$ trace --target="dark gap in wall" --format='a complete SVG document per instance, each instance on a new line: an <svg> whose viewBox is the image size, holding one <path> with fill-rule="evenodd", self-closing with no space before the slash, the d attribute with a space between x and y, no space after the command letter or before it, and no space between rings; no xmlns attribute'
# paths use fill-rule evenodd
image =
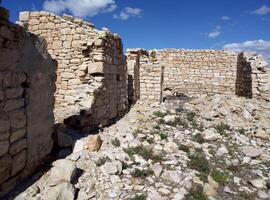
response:
<svg viewBox="0 0 270 200"><path fill-rule="evenodd" d="M252 98L252 70L250 62L247 61L243 53L241 53L238 55L237 64L237 70L236 81L235 88L236 86L235 92L236 90L236 95L239 96L248 98Z"/></svg>

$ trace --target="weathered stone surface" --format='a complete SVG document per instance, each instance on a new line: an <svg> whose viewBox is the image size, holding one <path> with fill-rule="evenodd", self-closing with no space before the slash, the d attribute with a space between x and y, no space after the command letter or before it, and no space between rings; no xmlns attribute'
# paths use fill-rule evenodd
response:
<svg viewBox="0 0 270 200"><path fill-rule="evenodd" d="M12 143L22 138L26 135L26 131L25 128L21 128L23 129L19 129L11 133L10 139L10 143Z"/></svg>
<svg viewBox="0 0 270 200"><path fill-rule="evenodd" d="M122 163L119 161L115 161L113 162L106 162L102 167L101 165L101 170L103 173L103 174L107 175L120 174L121 174L122 170Z"/></svg>
<svg viewBox="0 0 270 200"><path fill-rule="evenodd" d="M2 183L9 178L10 174L10 172L9 174L10 168L12 164L12 158L8 155L6 155L0 158L0 184Z"/></svg>
<svg viewBox="0 0 270 200"><path fill-rule="evenodd" d="M5 141L0 141L0 157L4 155L8 152L9 146L9 141L7 140Z"/></svg>
<svg viewBox="0 0 270 200"><path fill-rule="evenodd" d="M15 142L10 145L9 154L13 156L14 155L18 153L24 149L28 148L27 147L27 141L26 139L22 139L20 140L19 140Z"/></svg>
<svg viewBox="0 0 270 200"><path fill-rule="evenodd" d="M63 182L71 182L76 174L77 170L75 163L69 160L63 159L53 162L53 167L50 172L49 183L51 185L56 185Z"/></svg>
<svg viewBox="0 0 270 200"><path fill-rule="evenodd" d="M13 128L21 128L25 126L26 122L26 117L25 112L22 108L21 110L16 110L9 113L9 115L12 129Z"/></svg>
<svg viewBox="0 0 270 200"><path fill-rule="evenodd" d="M263 152L263 150L261 149L255 148L251 146L247 146L242 149L242 150L245 155L253 158L256 157L260 156Z"/></svg>
<svg viewBox="0 0 270 200"><path fill-rule="evenodd" d="M1 112L0 115L0 132L4 132L9 130L10 128L10 123L9 118L7 114L3 112Z"/></svg>
<svg viewBox="0 0 270 200"><path fill-rule="evenodd" d="M27 154L26 150L23 151L15 155L13 158L12 164L11 175L12 176L16 174L20 171L25 167L27 158Z"/></svg>
<svg viewBox="0 0 270 200"><path fill-rule="evenodd" d="M13 100L8 100L5 105L4 108L4 109L6 112L10 111L24 107L25 101L24 103L24 99L11 99Z"/></svg>
<svg viewBox="0 0 270 200"><path fill-rule="evenodd" d="M49 200L74 200L75 198L75 189L73 185L69 183L62 183L54 187L50 188L47 190L45 192L44 196Z"/></svg>
<svg viewBox="0 0 270 200"><path fill-rule="evenodd" d="M92 135L88 136L87 140L85 146L86 144L86 149L88 149L90 151L98 151L100 149L102 142L100 135Z"/></svg>
<svg viewBox="0 0 270 200"><path fill-rule="evenodd" d="M5 92L6 97L9 98L14 98L21 97L24 91L22 87L19 87L15 88L7 89Z"/></svg>

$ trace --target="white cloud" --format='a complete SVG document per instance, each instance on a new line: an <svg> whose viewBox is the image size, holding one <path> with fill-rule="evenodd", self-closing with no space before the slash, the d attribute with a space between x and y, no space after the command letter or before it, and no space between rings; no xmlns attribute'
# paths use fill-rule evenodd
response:
<svg viewBox="0 0 270 200"><path fill-rule="evenodd" d="M242 43L233 43L227 44L223 46L223 49L227 49L235 51L254 51L263 55L270 61L270 41L260 40L255 40L251 41L246 41Z"/></svg>
<svg viewBox="0 0 270 200"><path fill-rule="evenodd" d="M262 6L258 9L250 13L253 13L251 14L265 15L269 13L270 13L270 7L269 7L265 5Z"/></svg>
<svg viewBox="0 0 270 200"><path fill-rule="evenodd" d="M131 17L140 17L142 12L142 9L137 8L125 7L127 8L123 8L125 9L121 11L119 15L115 14L112 16L116 19L126 20Z"/></svg>
<svg viewBox="0 0 270 200"><path fill-rule="evenodd" d="M218 37L219 35L220 37L221 32L217 30L216 31L210 32L208 35L208 37L213 39Z"/></svg>
<svg viewBox="0 0 270 200"><path fill-rule="evenodd" d="M232 19L228 16L222 16L221 19L225 21Z"/></svg>
<svg viewBox="0 0 270 200"><path fill-rule="evenodd" d="M214 30L212 32L208 33L204 33L204 35L205 35L212 39L219 37L221 34L221 26L216 26Z"/></svg>
<svg viewBox="0 0 270 200"><path fill-rule="evenodd" d="M65 11L69 11L75 16L84 17L97 15L99 13L113 12L117 7L114 0L45 0L45 1L43 5L43 9L54 13L59 14Z"/></svg>

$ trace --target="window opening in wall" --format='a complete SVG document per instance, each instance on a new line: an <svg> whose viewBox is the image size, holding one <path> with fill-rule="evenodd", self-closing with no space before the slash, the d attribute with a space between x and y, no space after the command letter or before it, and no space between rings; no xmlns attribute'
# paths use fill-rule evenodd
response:
<svg viewBox="0 0 270 200"><path fill-rule="evenodd" d="M120 74L117 74L116 77L116 81L120 81Z"/></svg>

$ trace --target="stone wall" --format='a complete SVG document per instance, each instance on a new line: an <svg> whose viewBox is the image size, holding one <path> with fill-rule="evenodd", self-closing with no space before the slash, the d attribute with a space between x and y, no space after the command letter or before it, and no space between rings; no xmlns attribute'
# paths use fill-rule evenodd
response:
<svg viewBox="0 0 270 200"><path fill-rule="evenodd" d="M167 49L146 51L142 49L130 49L127 54L128 60L129 76L134 77L129 79L133 81L129 85L135 86L138 82L140 87L131 88L129 97L135 101L140 98L159 101L171 95L182 94L194 96L204 94L210 95L215 94L233 95L244 96L249 98L266 96L262 94L267 90L265 84L266 72L267 64L261 56L247 53L241 54L234 52L222 50L187 50ZM133 74L139 74L136 78Z"/></svg>
<svg viewBox="0 0 270 200"><path fill-rule="evenodd" d="M7 192L13 188L19 181L32 173L46 158L51 151L53 143L52 138L54 119L53 111L54 107L54 97L56 76L55 72L56 68L56 64L41 46L42 40L33 35L26 32L20 26L10 23L7 18L0 18L0 198ZM6 9L1 8L0 17Z"/></svg>
<svg viewBox="0 0 270 200"><path fill-rule="evenodd" d="M122 41L118 35L110 33L105 27L102 31L96 30L93 24L86 22L81 19L66 15L62 17L46 12L43 11L39 12L24 12L20 13L20 24L26 27L29 31L34 33L45 39L48 51L58 62L57 76L56 107L55 111L56 121L61 123L63 120L74 128L79 128L84 130L88 130L99 125L107 125L111 121L125 113L127 106L127 75L126 62L123 53Z"/></svg>

